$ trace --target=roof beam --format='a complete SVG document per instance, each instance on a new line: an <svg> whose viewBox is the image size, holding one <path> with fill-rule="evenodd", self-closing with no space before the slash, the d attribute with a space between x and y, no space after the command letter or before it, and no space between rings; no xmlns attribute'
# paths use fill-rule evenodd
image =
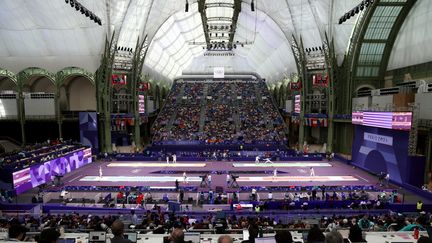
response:
<svg viewBox="0 0 432 243"><path fill-rule="evenodd" d="M206 0L198 0L198 10L201 16L202 23L205 39L208 46L210 43L209 32L207 20L208 21L206 14L205 1Z"/></svg>
<svg viewBox="0 0 432 243"><path fill-rule="evenodd" d="M232 44L234 40L234 36L236 31L237 23L239 15L239 14L241 11L241 0L234 0L234 10L232 20L232 27L230 35L229 42L230 43Z"/></svg>

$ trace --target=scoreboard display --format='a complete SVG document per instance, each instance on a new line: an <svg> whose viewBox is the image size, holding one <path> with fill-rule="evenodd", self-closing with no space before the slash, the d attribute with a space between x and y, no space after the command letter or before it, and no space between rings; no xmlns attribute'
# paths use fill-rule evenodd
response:
<svg viewBox="0 0 432 243"><path fill-rule="evenodd" d="M357 111L352 113L352 124L383 128L390 129L409 131L411 129L412 119L412 112L375 112Z"/></svg>

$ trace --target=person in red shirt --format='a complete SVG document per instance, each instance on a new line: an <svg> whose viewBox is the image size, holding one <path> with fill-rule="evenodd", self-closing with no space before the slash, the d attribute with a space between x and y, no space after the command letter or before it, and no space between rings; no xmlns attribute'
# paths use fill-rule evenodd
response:
<svg viewBox="0 0 432 243"><path fill-rule="evenodd" d="M141 193L140 193L137 198L137 204L142 205L144 197L145 196Z"/></svg>

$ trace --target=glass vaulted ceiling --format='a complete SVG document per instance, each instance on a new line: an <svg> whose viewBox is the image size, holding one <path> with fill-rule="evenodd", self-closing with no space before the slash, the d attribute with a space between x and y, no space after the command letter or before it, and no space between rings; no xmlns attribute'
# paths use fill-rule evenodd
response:
<svg viewBox="0 0 432 243"><path fill-rule="evenodd" d="M0 67L16 72L30 66L36 66L55 72L67 66L78 66L94 73L99 64L106 36L115 32L118 46L135 47L137 38L148 34L150 46L145 62L145 71L170 80L185 70L208 70L212 66L224 64L234 71L255 71L269 80L276 80L288 73L296 70L290 48L291 35L302 36L305 48L321 45L323 31L330 32L334 38L339 61L342 60L355 22L353 18L341 25L336 22L345 12L358 4L359 0L255 0L255 12L251 12L251 0L242 0L233 42L250 41L251 43L234 49L235 56L212 58L204 56L205 46L193 44L200 42L205 43L204 29L198 9L197 0L188 0L189 11L185 12L185 0L77 0L100 17L102 21L102 26L97 25L66 4L64 0L49 1L43 0L0 0ZM219 24L232 17L234 8L218 6L206 9L206 16L220 18L213 21ZM207 4L214 2L232 4L234 0L206 0Z"/></svg>

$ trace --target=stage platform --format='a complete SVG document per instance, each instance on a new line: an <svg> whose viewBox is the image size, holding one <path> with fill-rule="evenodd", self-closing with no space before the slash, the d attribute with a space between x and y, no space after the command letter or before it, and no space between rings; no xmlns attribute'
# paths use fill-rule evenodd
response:
<svg viewBox="0 0 432 243"><path fill-rule="evenodd" d="M66 175L62 180L65 186L137 186L170 187L174 186L175 179L179 181L181 186L186 185L182 174L186 172L188 178L187 181L189 186L198 186L201 180L199 177L200 173L204 174L211 173L212 177L212 189L216 186L227 187L226 179L228 172L240 176L237 180L240 186L320 186L324 184L328 186L353 186L374 185L378 184L377 177L359 169L356 169L351 166L338 161L326 162L320 161L286 162L278 161L272 164L262 164L234 162L178 162L175 164L148 162L132 162L113 161L109 162L95 162ZM309 170L310 166L314 168L316 176L309 176ZM278 176L274 179L273 172L276 168L278 172ZM99 177L99 167L102 167L102 177ZM247 167L247 171L243 170Z"/></svg>
<svg viewBox="0 0 432 243"><path fill-rule="evenodd" d="M171 167L175 168L188 167L205 167L207 163L189 163L185 162L171 163L164 163L144 162L134 162L136 163L130 162L118 162L114 163L110 163L105 166L110 167L127 167L131 168L144 167Z"/></svg>
<svg viewBox="0 0 432 243"><path fill-rule="evenodd" d="M309 162L292 162L278 163L280 162L274 163L268 163L260 162L259 164L253 163L233 163L233 167L248 167L246 168L255 167L303 167L307 168L312 167L329 167L333 166L329 163Z"/></svg>

